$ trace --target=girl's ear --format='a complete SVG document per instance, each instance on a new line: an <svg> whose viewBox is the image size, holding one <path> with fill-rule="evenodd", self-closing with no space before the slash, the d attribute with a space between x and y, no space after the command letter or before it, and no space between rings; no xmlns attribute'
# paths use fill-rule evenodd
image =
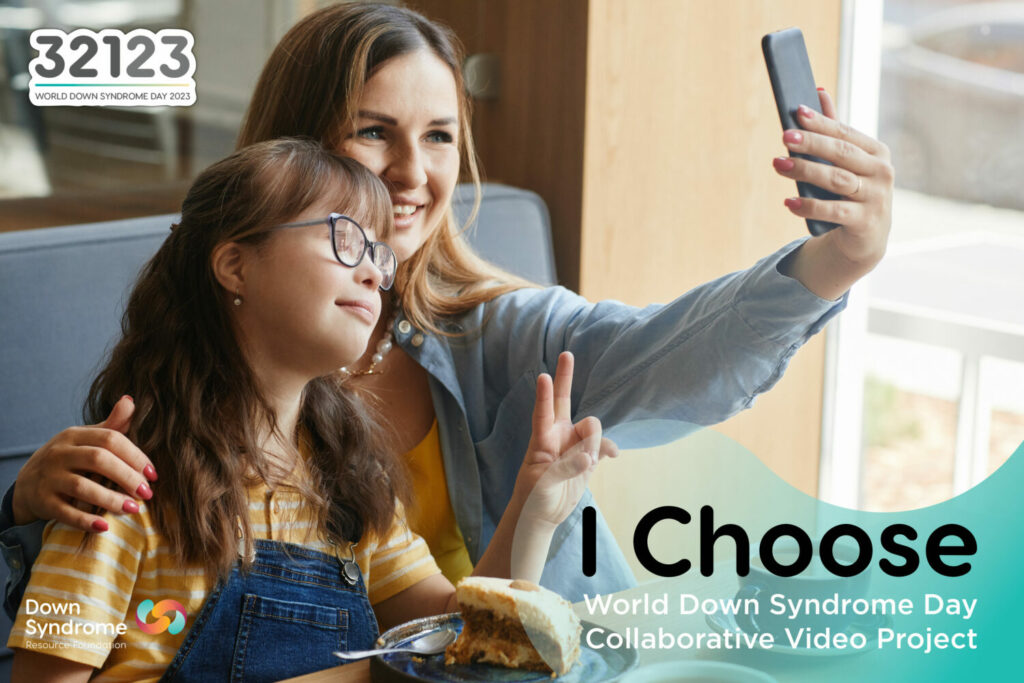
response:
<svg viewBox="0 0 1024 683"><path fill-rule="evenodd" d="M214 250L211 257L211 266L216 279L227 292L233 295L244 295L245 275L245 265L247 252L238 242L227 242L217 246Z"/></svg>

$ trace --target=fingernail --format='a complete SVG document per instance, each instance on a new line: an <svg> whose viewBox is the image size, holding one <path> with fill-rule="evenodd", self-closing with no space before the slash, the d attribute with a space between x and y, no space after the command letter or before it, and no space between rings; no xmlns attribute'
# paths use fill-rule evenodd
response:
<svg viewBox="0 0 1024 683"><path fill-rule="evenodd" d="M814 117L814 111L806 105L801 104L798 108L799 114L804 117L809 119Z"/></svg>
<svg viewBox="0 0 1024 683"><path fill-rule="evenodd" d="M824 92L825 90L825 88L820 86L816 89L820 92Z"/></svg>
<svg viewBox="0 0 1024 683"><path fill-rule="evenodd" d="M784 142L794 144L800 144L803 140L803 135L799 131L793 130L786 130L783 137Z"/></svg>
<svg viewBox="0 0 1024 683"><path fill-rule="evenodd" d="M122 508L124 512L133 514L139 512L139 506L134 500L128 499L124 501Z"/></svg>
<svg viewBox="0 0 1024 683"><path fill-rule="evenodd" d="M152 465L147 465L143 471L144 476L150 481L156 481L158 477L156 471Z"/></svg>
<svg viewBox="0 0 1024 683"><path fill-rule="evenodd" d="M773 166L780 171L789 171L793 169L795 165L792 159L785 157L777 157L773 159Z"/></svg>
<svg viewBox="0 0 1024 683"><path fill-rule="evenodd" d="M107 522L103 520L98 519L94 520L91 526L95 532L104 532L108 530L108 526Z"/></svg>
<svg viewBox="0 0 1024 683"><path fill-rule="evenodd" d="M151 490L146 483L141 483L136 492L138 496L145 500L151 499L153 494Z"/></svg>
<svg viewBox="0 0 1024 683"><path fill-rule="evenodd" d="M132 396L126 394L122 396L121 399L125 399L126 398L130 401L134 403L134 400Z"/></svg>
<svg viewBox="0 0 1024 683"><path fill-rule="evenodd" d="M784 204L789 208L793 210L797 210L801 208L802 204L802 199L798 197L791 197L784 200Z"/></svg>

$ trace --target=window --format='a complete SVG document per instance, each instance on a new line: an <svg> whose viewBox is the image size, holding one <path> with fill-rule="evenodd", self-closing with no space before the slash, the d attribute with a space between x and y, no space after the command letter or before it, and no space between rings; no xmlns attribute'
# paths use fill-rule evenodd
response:
<svg viewBox="0 0 1024 683"><path fill-rule="evenodd" d="M1024 439L1024 307L1024 283L1017 274L1024 257L1024 56L1024 3L1018 2L887 0L881 17L877 136L891 147L897 180L889 254L858 292L863 312L856 329L840 330L837 368L855 369L837 378L838 404L850 406L850 396L859 394L863 419L859 435L833 430L833 448L827 450L821 491L826 499L875 511L909 509L939 502L972 487L997 468ZM853 473L858 484L854 493L839 478Z"/></svg>
<svg viewBox="0 0 1024 683"><path fill-rule="evenodd" d="M313 3L282 0L246 4L246 12L238 12L238 4L207 0L81 0L46 2L0 2L0 230L26 229L177 212L191 179L202 169L233 150L240 122L263 63L280 36L301 14L313 8ZM197 101L192 107L35 107L28 100L28 65L36 53L29 45L30 32L39 27L119 30L181 28L191 31L195 38Z"/></svg>

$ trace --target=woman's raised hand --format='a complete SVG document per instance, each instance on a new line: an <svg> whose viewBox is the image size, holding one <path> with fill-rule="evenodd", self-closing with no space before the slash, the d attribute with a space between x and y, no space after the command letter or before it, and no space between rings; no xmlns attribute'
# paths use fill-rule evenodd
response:
<svg viewBox="0 0 1024 683"><path fill-rule="evenodd" d="M552 529L566 519L578 503L585 490L590 476L600 457L618 455L617 449L611 441L602 438L601 422L596 417L587 417L574 424L571 420L571 391L574 359L571 353L565 351L559 356L554 382L549 375L543 374L538 378L532 424L532 436L515 486L526 498L520 517L520 523L527 521Z"/></svg>
<svg viewBox="0 0 1024 683"><path fill-rule="evenodd" d="M147 500L153 496L147 482L156 480L157 475L148 457L125 436L135 408L132 398L125 396L116 403L107 419L97 425L73 427L63 430L35 452L18 474L12 502L15 524L25 524L40 519L54 519L85 531L106 531L107 525L103 518L82 509L96 506L117 513L135 513L139 508L132 495ZM132 493L128 496L110 489L92 480L89 475L97 475Z"/></svg>
<svg viewBox="0 0 1024 683"><path fill-rule="evenodd" d="M801 217L837 223L841 226L804 244L789 262L782 264L783 271L802 282L808 289L826 299L837 299L857 280L876 266L885 253L891 223L894 171L886 145L836 120L835 106L824 90L818 92L824 117L802 105L797 114L803 130L786 130L782 140L791 152L809 154L831 162L833 166L797 158L779 157L772 161L776 171L785 177L813 184L842 196L838 201L791 197L784 202L791 212Z"/></svg>

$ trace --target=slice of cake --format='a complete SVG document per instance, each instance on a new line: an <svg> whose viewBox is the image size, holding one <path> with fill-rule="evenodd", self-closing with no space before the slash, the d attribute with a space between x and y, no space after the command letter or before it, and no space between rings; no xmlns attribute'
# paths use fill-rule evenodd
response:
<svg viewBox="0 0 1024 683"><path fill-rule="evenodd" d="M558 595L529 581L467 576L458 583L456 593L464 625L461 636L446 649L446 664L483 662L509 668L528 669L565 675L579 659L581 625L570 604Z"/></svg>

